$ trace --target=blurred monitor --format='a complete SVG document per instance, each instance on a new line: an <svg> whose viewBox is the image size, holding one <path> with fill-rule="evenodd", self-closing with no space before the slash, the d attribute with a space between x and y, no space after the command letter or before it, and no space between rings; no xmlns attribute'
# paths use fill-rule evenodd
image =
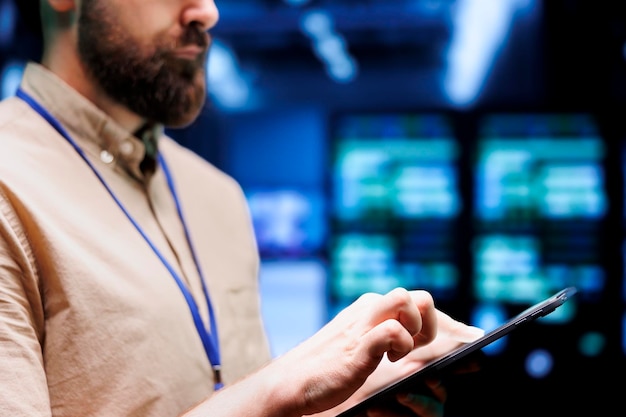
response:
<svg viewBox="0 0 626 417"><path fill-rule="evenodd" d="M415 288L422 288L430 290L436 297L448 298L454 294L459 279L457 268L451 260L444 257L434 257L430 258L417 256L412 259L399 256L399 250L396 236L389 234L377 234L354 233L335 236L331 248L331 259L333 278L331 285L331 290L337 298L353 299L366 292L386 293L396 287ZM420 247L415 247L414 252L419 253Z"/></svg>
<svg viewBox="0 0 626 417"><path fill-rule="evenodd" d="M587 295L598 294L603 291L605 283L605 275L599 263L589 262L544 261L547 257L542 250L541 239L537 236L496 234L477 237L472 247L474 264L474 291L478 301L494 301L515 304L529 304L534 303L567 286L575 286ZM556 318L560 316L556 314L550 318Z"/></svg>
<svg viewBox="0 0 626 417"><path fill-rule="evenodd" d="M604 187L604 172L602 162L605 150L603 141L592 118L588 115L574 114L570 115L500 115L487 117L482 124L477 145L475 210L478 219L487 222L507 221L568 220L592 220L601 219L607 211L607 198Z"/></svg>
<svg viewBox="0 0 626 417"><path fill-rule="evenodd" d="M578 287L584 298L597 297L605 290L606 274L602 259L601 223L607 215L608 201L604 172L605 144L592 117L586 114L500 114L485 116L479 124L475 151L474 224L475 232L472 243L473 288L476 301L516 304L534 303L564 287L572 285ZM552 318L565 321L572 320L574 315L564 312Z"/></svg>
<svg viewBox="0 0 626 417"><path fill-rule="evenodd" d="M326 222L323 196L320 190L291 187L247 187L245 191L249 206L260 253L263 258L305 256L315 254L323 247L326 234Z"/></svg>
<svg viewBox="0 0 626 417"><path fill-rule="evenodd" d="M456 294L459 280L458 266L456 262L455 223L462 209L462 204L458 181L459 145L454 137L451 122L442 114L370 113L342 115L336 119L332 130L331 157L331 223L329 251L331 278L329 286L330 297L339 309L365 292L384 293L396 287L427 289L440 299L450 299Z"/></svg>
<svg viewBox="0 0 626 417"><path fill-rule="evenodd" d="M310 259L265 261L260 266L260 286L262 314L273 357L282 355L295 346L318 331L327 322L327 308L325 300L326 270L323 262L315 257Z"/></svg>
<svg viewBox="0 0 626 417"><path fill-rule="evenodd" d="M351 116L340 120L334 133L333 154L333 175L334 215L341 221L354 221L372 220L377 221L441 219L452 219L460 212L461 204L458 189L458 175L456 163L459 151L457 143L451 133L449 122L444 117L400 115L371 115L367 116Z"/></svg>

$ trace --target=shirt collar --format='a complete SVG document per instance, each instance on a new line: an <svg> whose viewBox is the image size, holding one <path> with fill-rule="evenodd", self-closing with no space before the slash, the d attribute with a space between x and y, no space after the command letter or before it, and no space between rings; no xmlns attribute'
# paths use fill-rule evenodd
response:
<svg viewBox="0 0 626 417"><path fill-rule="evenodd" d="M142 171L141 165L146 157L155 160L158 150L158 139L163 133L163 127L159 124L145 126L136 133L129 132L121 126L104 112L50 71L38 63L30 62L26 67L22 81L21 88L32 96L57 119L90 158L96 158L113 167L118 166L122 168L138 181L147 181L153 170ZM151 151L148 156L146 150Z"/></svg>
<svg viewBox="0 0 626 417"><path fill-rule="evenodd" d="M144 157L139 166L140 170L145 175L152 174L156 168L156 161L158 153L158 138L161 133L161 129L158 124L150 123L143 126L134 133L135 137L140 139L145 148Z"/></svg>

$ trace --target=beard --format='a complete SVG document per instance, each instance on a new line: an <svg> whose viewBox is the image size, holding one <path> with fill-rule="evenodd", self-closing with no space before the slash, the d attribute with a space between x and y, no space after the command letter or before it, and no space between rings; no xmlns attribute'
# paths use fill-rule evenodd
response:
<svg viewBox="0 0 626 417"><path fill-rule="evenodd" d="M160 37L156 38L151 46L144 46L134 39L117 24L115 17L106 6L107 0L85 0L82 5L78 25L78 53L89 74L109 97L125 106L133 112L149 121L173 127L181 127L190 123L196 118L205 102L206 96L206 81L205 74L207 51L210 41L210 36L195 25L187 26L179 39ZM195 45L202 47L205 51L194 60L180 59L171 54L176 47Z"/></svg>

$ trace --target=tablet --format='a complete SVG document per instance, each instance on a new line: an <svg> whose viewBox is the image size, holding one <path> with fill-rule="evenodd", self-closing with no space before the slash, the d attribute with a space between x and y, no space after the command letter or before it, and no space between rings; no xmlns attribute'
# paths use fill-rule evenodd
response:
<svg viewBox="0 0 626 417"><path fill-rule="evenodd" d="M426 393L427 388L424 384L425 379L434 378L444 380L448 376L458 373L461 366L474 357L473 352L480 354L481 349L517 329L541 317L548 315L572 297L577 291L575 287L567 287L548 298L528 308L498 327L486 333L480 338L472 342L464 344L448 353L427 363L412 374L390 384L373 393L356 405L340 413L337 417L356 417L364 415L364 411L375 405L384 403L387 408L396 401L392 397L401 392L409 392L414 393L424 388Z"/></svg>

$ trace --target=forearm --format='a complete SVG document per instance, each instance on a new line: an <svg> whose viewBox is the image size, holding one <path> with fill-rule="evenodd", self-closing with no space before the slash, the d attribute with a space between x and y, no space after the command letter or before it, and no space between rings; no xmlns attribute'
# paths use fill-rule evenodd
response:
<svg viewBox="0 0 626 417"><path fill-rule="evenodd" d="M304 393L300 392L300 385L296 383L281 371L279 364L273 362L241 380L218 391L204 401L180 416L181 417L298 417L302 415Z"/></svg>

